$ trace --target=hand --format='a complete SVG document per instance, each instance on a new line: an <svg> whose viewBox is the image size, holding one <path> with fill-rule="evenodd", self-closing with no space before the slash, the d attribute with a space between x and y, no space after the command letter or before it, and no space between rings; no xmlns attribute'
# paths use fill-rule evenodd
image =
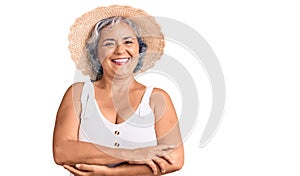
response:
<svg viewBox="0 0 300 176"><path fill-rule="evenodd" d="M73 175L78 176L103 176L110 175L112 171L112 168L106 167L108 166L96 165L80 164L76 164L76 166L75 167L67 165L63 165L63 167L72 173Z"/></svg>
<svg viewBox="0 0 300 176"><path fill-rule="evenodd" d="M157 175L157 165L159 166L162 173L165 173L166 171L166 165L165 163L167 162L171 164L174 163L174 162L167 153L174 149L174 146L170 145L160 145L156 146L141 148L134 149L134 150L132 154L132 159L130 160L129 161L130 164L145 164L149 166L152 170L155 175Z"/></svg>
<svg viewBox="0 0 300 176"><path fill-rule="evenodd" d="M132 153L131 158L127 159L130 161L142 161L151 160L155 158L164 156L168 153L173 149L176 148L172 145L158 145L156 146L152 146L148 147L140 148L133 149Z"/></svg>
<svg viewBox="0 0 300 176"><path fill-rule="evenodd" d="M153 158L152 160L138 161L130 161L127 163L132 164L144 164L149 166L153 172L154 175L157 175L158 171L157 166L158 165L162 174L166 173L166 167L167 167L166 163L173 164L174 164L175 161L170 158L171 157L167 155L163 155L165 156Z"/></svg>

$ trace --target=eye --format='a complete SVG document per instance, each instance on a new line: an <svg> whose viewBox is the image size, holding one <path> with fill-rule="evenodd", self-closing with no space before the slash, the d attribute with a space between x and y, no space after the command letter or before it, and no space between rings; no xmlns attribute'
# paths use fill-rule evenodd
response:
<svg viewBox="0 0 300 176"><path fill-rule="evenodd" d="M105 42L104 41L103 46L114 46L115 44L115 42L111 41L107 42Z"/></svg>
<svg viewBox="0 0 300 176"><path fill-rule="evenodd" d="M127 40L123 43L128 44L133 44L134 42L130 40Z"/></svg>

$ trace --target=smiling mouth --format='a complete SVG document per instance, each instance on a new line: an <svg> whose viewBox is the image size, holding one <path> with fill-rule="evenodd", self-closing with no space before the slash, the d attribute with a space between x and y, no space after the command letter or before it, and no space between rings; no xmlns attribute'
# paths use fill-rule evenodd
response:
<svg viewBox="0 0 300 176"><path fill-rule="evenodd" d="M129 58L115 58L117 59L112 59L111 61L116 64L119 65L123 65L127 63L129 63L127 62L131 59Z"/></svg>

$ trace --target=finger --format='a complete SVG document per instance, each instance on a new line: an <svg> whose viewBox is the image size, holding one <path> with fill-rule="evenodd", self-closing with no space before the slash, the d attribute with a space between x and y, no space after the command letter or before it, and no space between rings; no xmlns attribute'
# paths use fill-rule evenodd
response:
<svg viewBox="0 0 300 176"><path fill-rule="evenodd" d="M76 164L75 167L81 170L88 171L92 172L96 170L95 169L94 165L82 164Z"/></svg>
<svg viewBox="0 0 300 176"><path fill-rule="evenodd" d="M155 156L156 157L162 157L168 154L170 152L164 151L160 151L156 153Z"/></svg>
<svg viewBox="0 0 300 176"><path fill-rule="evenodd" d="M65 169L71 171L69 170L73 170L73 167L68 165L63 165L63 166Z"/></svg>
<svg viewBox="0 0 300 176"><path fill-rule="evenodd" d="M175 164L175 160L170 157L172 156L165 154L163 155L156 155L159 156L161 158L162 158L168 162L170 164Z"/></svg>
<svg viewBox="0 0 300 176"><path fill-rule="evenodd" d="M152 161L147 161L146 164L150 167L153 172L154 175L157 175L157 171L158 172L156 164L151 160Z"/></svg>
<svg viewBox="0 0 300 176"><path fill-rule="evenodd" d="M156 158L152 160L159 166L159 167L161 171L161 173L164 173L162 174L166 173L166 169L167 165L166 167L166 161L164 159L160 158Z"/></svg>
<svg viewBox="0 0 300 176"><path fill-rule="evenodd" d="M63 165L63 167L69 171L74 175L82 176L86 176L86 173L79 170L71 166L67 165Z"/></svg>

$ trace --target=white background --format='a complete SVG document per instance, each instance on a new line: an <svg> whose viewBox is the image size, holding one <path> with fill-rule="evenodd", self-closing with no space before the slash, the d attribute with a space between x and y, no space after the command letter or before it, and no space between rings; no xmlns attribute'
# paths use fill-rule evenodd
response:
<svg viewBox="0 0 300 176"><path fill-rule="evenodd" d="M67 37L69 30L75 19L85 12L101 5L120 4L128 4L145 10L152 15L173 18L185 23L199 32L207 41L216 53L224 73L226 84L226 106L221 126L212 140L203 148L198 147L205 120L208 110L204 108L201 118L190 138L185 142L186 156L184 168L175 175L203 175L207 176L220 175L230 175L234 176L247 175L299 175L300 141L300 114L299 110L300 100L300 68L300 32L300 6L296 0L257 0L247 1L243 0L177 1L131 1L127 0L113 1L59 0L45 1L29 0L25 1L17 0L0 2L0 38L1 58L0 63L1 89L0 94L1 110L0 137L1 141L0 152L1 175L37 175L50 176L67 175L66 171L54 163L52 157L52 135L57 108L66 89L73 82L75 68L67 48L68 44ZM207 97L203 96L202 105Z"/></svg>

